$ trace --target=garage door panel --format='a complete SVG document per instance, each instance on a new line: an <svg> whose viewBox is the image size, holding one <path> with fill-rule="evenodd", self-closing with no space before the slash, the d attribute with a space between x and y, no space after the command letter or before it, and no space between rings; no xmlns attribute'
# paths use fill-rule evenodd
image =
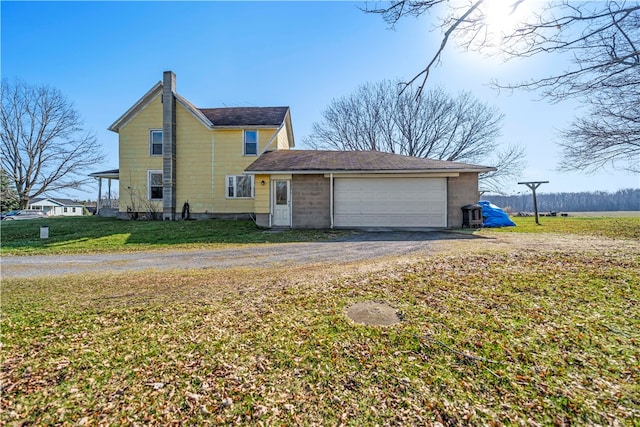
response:
<svg viewBox="0 0 640 427"><path fill-rule="evenodd" d="M443 227L441 215L385 215L381 214L377 215L371 214L358 215L340 214L336 214L334 219L336 226L343 227L430 227Z"/></svg>
<svg viewBox="0 0 640 427"><path fill-rule="evenodd" d="M378 226L391 227L395 226L446 227L446 179L442 178L336 178L334 185L334 221L336 226Z"/></svg>

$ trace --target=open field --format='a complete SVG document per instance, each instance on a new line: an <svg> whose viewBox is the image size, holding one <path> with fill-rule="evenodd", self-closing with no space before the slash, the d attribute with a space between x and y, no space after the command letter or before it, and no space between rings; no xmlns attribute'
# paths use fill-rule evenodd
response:
<svg viewBox="0 0 640 427"><path fill-rule="evenodd" d="M569 216L582 217L640 217L640 210L635 211L608 211L598 212L594 211L590 212L568 212Z"/></svg>
<svg viewBox="0 0 640 427"><path fill-rule="evenodd" d="M431 253L325 265L320 263L305 266L65 276L53 279L9 279L2 282L3 365L0 424L121 425L221 424L260 425L455 425L519 424L530 425L635 425L640 417L640 247L633 224L603 237L603 226L586 220L574 233L561 232L545 217L543 225L526 232L483 230L474 232L482 238L436 242ZM359 301L386 301L401 312L402 323L389 327L357 325L344 315L349 306Z"/></svg>
<svg viewBox="0 0 640 427"><path fill-rule="evenodd" d="M508 227L492 229L484 229L479 231L480 234L488 231L502 233L538 233L568 235L568 234L597 236L611 238L633 239L640 240L640 217L594 217L588 216L584 217L539 217L540 224L535 224L535 217L510 217L516 223L516 227Z"/></svg>
<svg viewBox="0 0 640 427"><path fill-rule="evenodd" d="M640 209L635 211L599 211L577 212L561 212L566 214L570 217L617 217L640 217ZM540 215L546 214L548 212L539 212ZM529 212L530 216L534 213ZM560 213L557 214L560 215Z"/></svg>

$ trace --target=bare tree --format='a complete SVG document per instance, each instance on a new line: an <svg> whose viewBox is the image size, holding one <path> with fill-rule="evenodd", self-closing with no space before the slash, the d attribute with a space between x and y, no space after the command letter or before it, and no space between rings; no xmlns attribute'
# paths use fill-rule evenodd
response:
<svg viewBox="0 0 640 427"><path fill-rule="evenodd" d="M104 157L94 135L85 131L79 115L68 100L57 89L45 86L33 86L17 80L11 83L6 79L2 79L2 109L0 115L0 150L2 167L13 182L19 197L21 208L27 208L30 199L42 194L46 191L56 191L79 188L90 180L86 175L85 168L101 162Z"/></svg>
<svg viewBox="0 0 640 427"><path fill-rule="evenodd" d="M615 168L629 171L633 173L640 173L640 85L633 87L622 87L610 88L602 92L607 94L601 97L593 97L590 101L589 114L575 119L570 128L562 131L562 140L560 144L563 149L563 160L560 166L567 169L583 171L590 173L611 165Z"/></svg>
<svg viewBox="0 0 640 427"><path fill-rule="evenodd" d="M522 146L514 145L510 145L502 149L498 149L491 158L491 166L496 167L495 171L485 173L480 176L480 190L496 194L505 194L507 189L521 174L526 165L525 157L526 153Z"/></svg>
<svg viewBox="0 0 640 427"><path fill-rule="evenodd" d="M483 179L486 190L499 192L504 180L518 175L524 166L524 149L514 146L501 151L496 141L499 135L503 116L496 108L479 101L466 91L453 97L440 88L427 91L417 98L408 92L398 93L398 83L383 81L378 83L368 83L361 86L352 94L332 101L322 114L323 120L312 125L312 134L305 139L305 144L318 149L359 150L372 150L433 159L486 164L502 168Z"/></svg>
<svg viewBox="0 0 640 427"><path fill-rule="evenodd" d="M586 2L556 1L545 3L528 0L514 0L502 2L483 0L419 0L389 1L382 7L366 8L365 12L381 14L386 22L393 27L402 17L434 14L442 34L441 44L427 61L427 65L405 84L405 89L416 83L418 96L424 90L430 71L440 62L442 54L452 38L463 48L491 55L500 55L506 60L544 55L558 55L568 66L556 73L509 84L493 82L496 88L534 90L553 103L568 99L578 99L587 108L583 118L577 118L569 129L563 132L564 166L574 169L593 171L608 165L637 172L640 149L637 136L640 132L638 109L640 88L640 3L611 0ZM512 15L527 8L513 27L497 34L489 23L491 10L497 4Z"/></svg>

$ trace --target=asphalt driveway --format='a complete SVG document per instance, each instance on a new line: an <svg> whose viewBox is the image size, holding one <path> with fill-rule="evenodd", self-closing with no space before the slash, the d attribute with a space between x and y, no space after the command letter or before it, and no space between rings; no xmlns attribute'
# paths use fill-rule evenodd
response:
<svg viewBox="0 0 640 427"><path fill-rule="evenodd" d="M430 250L434 241L453 239L477 239L473 235L444 231L364 231L349 237L336 241L249 245L241 247L219 249L169 250L123 253L23 256L14 256L2 257L1 272L3 278L54 276L95 272L115 272L138 271L150 269L161 270L188 269L220 269L242 267L266 267L323 263L329 264L373 259L381 257L423 253Z"/></svg>

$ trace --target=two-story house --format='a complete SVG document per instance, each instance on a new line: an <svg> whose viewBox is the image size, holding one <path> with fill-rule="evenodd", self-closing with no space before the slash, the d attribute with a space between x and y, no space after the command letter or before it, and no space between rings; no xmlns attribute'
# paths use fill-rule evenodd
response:
<svg viewBox="0 0 640 427"><path fill-rule="evenodd" d="M119 134L119 163L120 199L118 217L133 218L141 215L170 220L186 218L252 218L261 227L322 228L345 227L460 227L462 219L461 206L478 202L478 175L495 169L489 167L369 151L363 152L296 150L289 107L198 108L176 92L176 75L168 70L160 81L108 128Z"/></svg>
<svg viewBox="0 0 640 427"><path fill-rule="evenodd" d="M244 170L266 149L288 149L294 146L289 107L198 108L176 92L176 75L169 71L164 73L163 81L159 82L108 128L119 134L120 217L126 217L152 213L163 219L173 220L183 217L182 208L188 203L190 216L197 218L227 217L231 218L250 217L254 212L255 185L253 176L243 174Z"/></svg>

